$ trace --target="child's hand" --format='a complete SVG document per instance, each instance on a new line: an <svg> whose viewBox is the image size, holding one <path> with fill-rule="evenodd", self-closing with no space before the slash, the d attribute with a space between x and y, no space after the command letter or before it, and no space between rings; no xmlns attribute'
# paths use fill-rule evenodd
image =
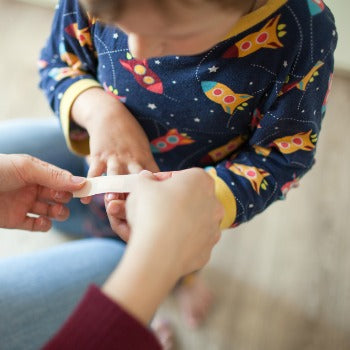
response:
<svg viewBox="0 0 350 350"><path fill-rule="evenodd" d="M155 161L151 152L149 141L142 128L133 116L127 110L122 114L116 115L110 114L98 116L89 132L90 138L90 168L88 173L88 177L100 176L104 173L111 175L138 173L142 170L148 170L156 173L159 169Z"/></svg>
<svg viewBox="0 0 350 350"><path fill-rule="evenodd" d="M134 117L122 103L110 96L101 89L97 88L93 88L86 91L77 98L72 108L72 118L80 125L86 128L90 137L90 167L88 173L88 177L100 176L104 173L111 175L137 173L144 169L154 172L160 171L152 155L149 141L142 128ZM81 201L86 204L90 202L90 198L85 198Z"/></svg>

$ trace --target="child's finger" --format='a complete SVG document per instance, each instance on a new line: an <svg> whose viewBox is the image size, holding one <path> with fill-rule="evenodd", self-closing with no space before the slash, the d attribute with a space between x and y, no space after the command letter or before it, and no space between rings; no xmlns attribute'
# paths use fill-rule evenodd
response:
<svg viewBox="0 0 350 350"><path fill-rule="evenodd" d="M121 200L114 200L110 202L109 202L107 206L107 214L109 214L117 219L126 220L126 216L125 201Z"/></svg>
<svg viewBox="0 0 350 350"><path fill-rule="evenodd" d="M90 196L88 197L84 197L80 198L80 202L83 204L87 205L88 203L89 205L92 199L92 197Z"/></svg>
<svg viewBox="0 0 350 350"><path fill-rule="evenodd" d="M135 162L130 162L127 164L128 172L131 174L137 174L141 172L144 168L139 164Z"/></svg>
<svg viewBox="0 0 350 350"><path fill-rule="evenodd" d="M145 163L145 167L144 168L154 173L156 173L160 171L160 170L157 164L153 158L152 156L152 159L148 161Z"/></svg>
<svg viewBox="0 0 350 350"><path fill-rule="evenodd" d="M98 158L95 157L91 159L91 162L90 167L88 172L87 177L93 177L100 176L105 172L106 168L106 164Z"/></svg>
<svg viewBox="0 0 350 350"><path fill-rule="evenodd" d="M128 173L126 165L122 162L120 162L116 156L109 156L108 160L107 161L107 175L121 175L126 174Z"/></svg>

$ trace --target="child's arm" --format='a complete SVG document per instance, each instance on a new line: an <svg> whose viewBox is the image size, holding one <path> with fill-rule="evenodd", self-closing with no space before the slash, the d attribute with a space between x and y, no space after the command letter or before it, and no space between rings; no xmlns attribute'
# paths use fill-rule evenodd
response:
<svg viewBox="0 0 350 350"><path fill-rule="evenodd" d="M142 168L158 172L158 168L151 153L148 139L136 120L122 103L105 93L97 79L97 55L95 51L93 36L94 30L94 19L90 18L80 7L77 1L61 0L57 9L53 24L52 32L46 46L42 51L40 63L41 87L45 92L55 113L59 115L66 140L69 147L72 151L81 155L91 154L91 167L88 176L97 176L105 172L112 174L120 174L137 171Z"/></svg>
<svg viewBox="0 0 350 350"><path fill-rule="evenodd" d="M311 62L310 57L299 57L299 65L295 61L294 74L290 73L290 81L283 86L281 90L271 94L260 111L256 111L256 126L246 146L238 153L208 170L216 182L217 194L225 208L226 214L223 224L224 228L235 226L250 219L267 208L270 204L279 199L284 199L288 191L297 185L302 176L313 166L317 140L320 132L322 120L325 114L333 73L334 60L333 55L337 40L335 29L327 32L324 36L324 48Z"/></svg>

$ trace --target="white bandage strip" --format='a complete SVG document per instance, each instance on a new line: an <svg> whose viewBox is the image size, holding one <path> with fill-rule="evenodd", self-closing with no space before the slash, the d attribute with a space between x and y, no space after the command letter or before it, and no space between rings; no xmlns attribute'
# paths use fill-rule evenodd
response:
<svg viewBox="0 0 350 350"><path fill-rule="evenodd" d="M98 194L111 192L120 193L130 193L135 187L137 182L140 175L136 174L132 174L128 175L122 175L104 176L89 178L83 188L80 190L73 192L73 198L79 198L86 197Z"/></svg>

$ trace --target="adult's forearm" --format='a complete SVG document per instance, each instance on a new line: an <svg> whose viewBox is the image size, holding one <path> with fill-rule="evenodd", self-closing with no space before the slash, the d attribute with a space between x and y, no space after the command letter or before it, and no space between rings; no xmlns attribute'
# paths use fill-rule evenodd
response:
<svg viewBox="0 0 350 350"><path fill-rule="evenodd" d="M144 249L140 250L134 246L128 249L117 269L110 277L102 288L102 291L145 325L149 323L160 304L170 291L179 277L176 272L174 267L166 263L166 258L160 250L160 252L155 249Z"/></svg>

